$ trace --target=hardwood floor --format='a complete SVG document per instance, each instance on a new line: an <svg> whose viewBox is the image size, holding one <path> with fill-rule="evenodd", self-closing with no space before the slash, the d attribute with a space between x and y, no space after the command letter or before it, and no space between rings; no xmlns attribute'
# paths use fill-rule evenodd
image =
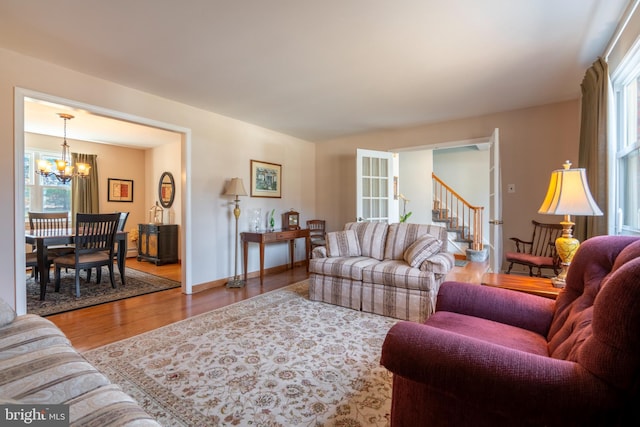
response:
<svg viewBox="0 0 640 427"><path fill-rule="evenodd" d="M84 351L137 335L190 317L277 289L308 278L308 274L304 265L278 273L266 275L261 287L258 277L249 279L244 288L233 288L219 287L189 295L182 294L180 289L173 289L55 315L48 316L67 336L79 351ZM146 262L139 262L134 258L127 258L127 267L175 280L180 281L181 272L179 263L159 266ZM455 267L447 276L446 280L454 280L479 284L488 267L487 263L468 263L464 268Z"/></svg>
<svg viewBox="0 0 640 427"><path fill-rule="evenodd" d="M127 338L218 308L306 279L308 275L305 265L279 273L266 275L261 287L258 278L250 278L244 288L233 288L219 287L189 295L182 294L179 288L136 297L46 317L63 331L78 351L84 351ZM127 261L127 267L179 281L181 276L180 264L173 264L159 266L146 262L139 262L130 257Z"/></svg>

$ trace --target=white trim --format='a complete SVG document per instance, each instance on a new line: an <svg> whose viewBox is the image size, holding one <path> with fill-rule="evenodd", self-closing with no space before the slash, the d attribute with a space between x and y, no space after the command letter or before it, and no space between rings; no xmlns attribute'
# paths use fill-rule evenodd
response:
<svg viewBox="0 0 640 427"><path fill-rule="evenodd" d="M633 0L627 7L615 31L604 52L604 57L605 61L608 61L608 57L616 46L622 34L626 28L635 11L637 7L640 2L640 0Z"/></svg>

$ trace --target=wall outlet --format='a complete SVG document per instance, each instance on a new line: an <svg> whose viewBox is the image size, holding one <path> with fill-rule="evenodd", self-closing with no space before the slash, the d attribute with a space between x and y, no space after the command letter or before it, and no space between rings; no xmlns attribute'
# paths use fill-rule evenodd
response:
<svg viewBox="0 0 640 427"><path fill-rule="evenodd" d="M515 191L515 184L509 184L508 183L507 188L508 193L515 193L516 189Z"/></svg>

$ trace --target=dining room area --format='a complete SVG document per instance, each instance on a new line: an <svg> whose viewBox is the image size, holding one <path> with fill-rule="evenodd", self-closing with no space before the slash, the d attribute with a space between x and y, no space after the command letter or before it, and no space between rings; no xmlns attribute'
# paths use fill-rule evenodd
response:
<svg viewBox="0 0 640 427"><path fill-rule="evenodd" d="M127 267L127 260L138 260L139 226L158 223L176 230L174 262L179 266L180 195L173 177L180 174L180 136L174 133L166 138L157 138L154 145L139 145L123 133L119 123L115 119L98 124L96 115L60 104L25 97L24 170L24 215L27 312L44 315L158 290L180 287L180 279L170 280ZM86 128L102 128L103 139L88 135ZM150 210L157 207L161 209L160 216ZM112 135L105 129L110 123ZM145 246L146 251L152 250L153 246ZM158 134L151 131L150 138ZM145 259L136 264L146 264Z"/></svg>

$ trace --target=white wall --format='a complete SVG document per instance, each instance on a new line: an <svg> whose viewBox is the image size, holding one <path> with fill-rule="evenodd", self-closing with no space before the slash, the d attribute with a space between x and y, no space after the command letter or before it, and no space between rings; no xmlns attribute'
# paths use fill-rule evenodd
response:
<svg viewBox="0 0 640 427"><path fill-rule="evenodd" d="M21 161L17 161L13 146L23 147L23 129L13 129L17 121L21 127L22 113L15 109L14 97L16 87L50 95L160 123L165 123L187 131L180 148L182 169L176 179L182 199L182 233L192 234L187 246L181 249L189 258L183 261L183 273L191 286L225 279L233 275L234 236L232 208L227 197L223 196L225 184L231 177L240 176L248 186L250 158L279 164L283 166L282 199L243 198L242 207L261 206L265 210L273 208L280 213L294 206L301 214L301 219L316 217L315 196L315 147L312 143L100 79L0 48L0 142L0 176L3 182L13 182L16 186L4 186L0 193L6 202L0 206L0 214L4 220L0 225L4 238L0 248L0 296L14 306L17 301L16 285L23 288L24 270L18 267L24 260L19 253L24 246L23 227L17 229L15 212L22 209ZM288 245L268 245L265 261L265 268L286 264ZM250 247L249 271L255 271L259 268L257 247ZM304 258L304 245L297 245L296 259ZM248 228L247 221L240 220L241 231Z"/></svg>
<svg viewBox="0 0 640 427"><path fill-rule="evenodd" d="M421 151L399 152L399 192L403 194L409 201L406 206L406 211L412 213L407 222L422 224L428 224L432 223L432 188L433 150L419 150ZM403 211L403 204L401 199L399 202L399 211L401 215Z"/></svg>

